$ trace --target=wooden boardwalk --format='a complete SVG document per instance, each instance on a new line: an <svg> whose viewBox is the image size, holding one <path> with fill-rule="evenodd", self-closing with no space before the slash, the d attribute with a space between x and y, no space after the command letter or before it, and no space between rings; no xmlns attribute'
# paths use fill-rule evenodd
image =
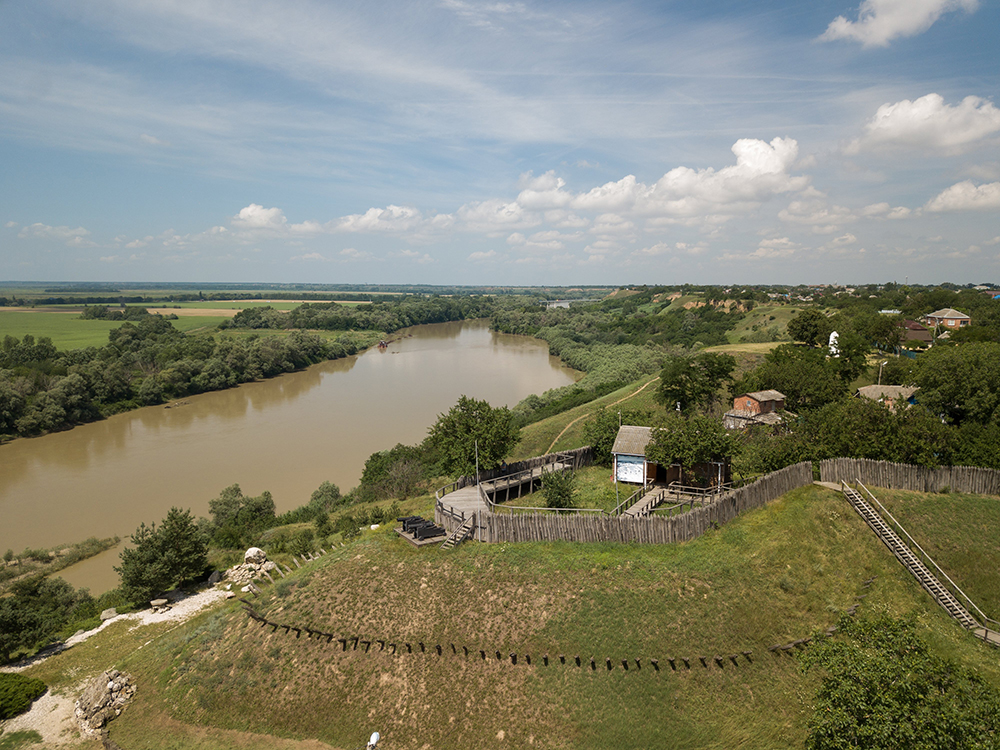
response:
<svg viewBox="0 0 1000 750"><path fill-rule="evenodd" d="M666 488L662 487L654 487L647 492L635 503L627 509L623 511L623 515L633 517L642 517L647 516L663 501L667 494Z"/></svg>

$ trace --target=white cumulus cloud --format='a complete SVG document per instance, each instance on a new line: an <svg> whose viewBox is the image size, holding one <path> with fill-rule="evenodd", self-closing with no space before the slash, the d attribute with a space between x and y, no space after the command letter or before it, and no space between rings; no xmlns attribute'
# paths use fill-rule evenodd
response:
<svg viewBox="0 0 1000 750"><path fill-rule="evenodd" d="M384 208L371 208L363 214L355 214L342 217L337 221L336 228L341 231L356 232L400 232L412 230L422 223L422 216L420 211L414 208L394 205L389 205Z"/></svg>
<svg viewBox="0 0 1000 750"><path fill-rule="evenodd" d="M844 39L860 42L864 47L887 46L894 38L915 36L929 29L944 13L960 10L972 12L978 8L978 0L863 0L858 9L857 21L852 21L843 16L839 16L831 22L819 39L825 41Z"/></svg>
<svg viewBox="0 0 1000 750"><path fill-rule="evenodd" d="M941 212L971 210L1000 210L1000 182L987 183L977 186L970 181L963 181L948 188L933 198L926 204L925 209L932 212Z"/></svg>
<svg viewBox="0 0 1000 750"><path fill-rule="evenodd" d="M874 203L863 208L860 212L862 216L869 217L892 219L900 219L908 217L911 213L910 209L902 206L892 207L886 202Z"/></svg>
<svg viewBox="0 0 1000 750"><path fill-rule="evenodd" d="M714 222L723 221L733 215L750 211L777 194L807 188L808 177L791 175L790 171L798 156L798 143L792 138L775 138L769 143L756 139L739 139L731 149L736 156L736 164L717 170L713 168L696 169L676 166L651 186L641 183L632 175L594 188L587 193L576 196L571 204L573 208L621 214L631 213L639 216L682 219L698 217Z"/></svg>
<svg viewBox="0 0 1000 750"><path fill-rule="evenodd" d="M850 223L856 220L856 216L846 207L835 205L827 205L824 199L792 201L787 208L779 211L779 218L786 223L809 226L814 234L831 234L844 224Z"/></svg>
<svg viewBox="0 0 1000 750"><path fill-rule="evenodd" d="M844 153L853 154L884 147L901 147L926 150L931 149L948 153L958 153L1000 130L1000 110L990 102L975 96L967 96L957 106L947 105L939 94L931 93L912 101L906 100L880 106L871 120L866 124L864 134L847 145Z"/></svg>
<svg viewBox="0 0 1000 750"><path fill-rule="evenodd" d="M530 210L543 210L564 208L572 201L573 195L569 192L562 189L565 185L565 181L555 175L555 171L550 171L536 178L529 172L521 176L520 185L522 189L516 199L518 204Z"/></svg>
<svg viewBox="0 0 1000 750"><path fill-rule="evenodd" d="M457 217L466 229L473 231L500 232L514 228L525 228L538 225L541 221L536 215L528 211L516 201L507 202L499 199L491 199L485 201L467 204L458 209Z"/></svg>
<svg viewBox="0 0 1000 750"><path fill-rule="evenodd" d="M232 218L232 225L242 229L280 229L288 222L281 208L265 208L261 205L253 203L240 210L238 214Z"/></svg>

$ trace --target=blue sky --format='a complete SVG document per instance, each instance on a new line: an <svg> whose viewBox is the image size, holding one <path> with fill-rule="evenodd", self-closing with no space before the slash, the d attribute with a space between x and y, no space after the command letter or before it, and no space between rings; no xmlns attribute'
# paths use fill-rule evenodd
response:
<svg viewBox="0 0 1000 750"><path fill-rule="evenodd" d="M1000 51L1000 10L995 0L865 0L860 5L825 2L476 2L469 0L358 2L219 0L0 0L0 280L220 281L364 283L516 284L969 282L1000 281Z"/></svg>

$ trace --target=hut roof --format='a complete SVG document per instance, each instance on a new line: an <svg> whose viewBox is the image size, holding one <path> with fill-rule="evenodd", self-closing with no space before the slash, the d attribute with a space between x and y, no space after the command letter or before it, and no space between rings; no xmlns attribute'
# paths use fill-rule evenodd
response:
<svg viewBox="0 0 1000 750"><path fill-rule="evenodd" d="M621 425L612 449L613 454L645 456L646 448L652 438L652 427Z"/></svg>
<svg viewBox="0 0 1000 750"><path fill-rule="evenodd" d="M785 395L776 390L761 390L763 391L751 392L742 395L748 396L760 402L779 400L783 400L787 397Z"/></svg>

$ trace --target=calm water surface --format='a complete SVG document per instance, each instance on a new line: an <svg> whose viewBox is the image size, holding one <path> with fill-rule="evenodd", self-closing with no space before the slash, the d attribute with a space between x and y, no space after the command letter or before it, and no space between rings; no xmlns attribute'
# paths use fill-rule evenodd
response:
<svg viewBox="0 0 1000 750"><path fill-rule="evenodd" d="M577 375L548 354L547 344L538 340L490 332L483 321L424 326L409 329L385 351L372 350L358 356L314 366L307 370L229 390L190 397L177 407L148 407L66 432L0 445L0 550L53 546L95 536L129 536L141 522L160 521L172 505L191 509L195 516L208 516L208 501L236 482L248 496L271 490L279 512L299 506L326 479L346 491L358 483L365 460L375 451L423 440L430 425L463 394L510 407L528 395L572 383ZM118 562L116 550L64 571L63 576L76 586L88 586L94 594L118 584L111 567Z"/></svg>

